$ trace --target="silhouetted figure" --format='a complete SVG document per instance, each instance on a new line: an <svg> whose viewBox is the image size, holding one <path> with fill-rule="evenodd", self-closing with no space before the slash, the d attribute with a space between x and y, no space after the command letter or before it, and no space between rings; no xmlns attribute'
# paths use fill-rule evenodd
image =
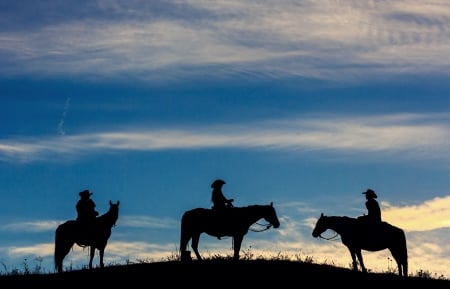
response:
<svg viewBox="0 0 450 289"><path fill-rule="evenodd" d="M366 200L365 205L368 211L367 215L360 216L357 218L358 222L358 230L366 236L366 238L371 238L371 232L376 232L382 222L381 217L381 210L379 205L377 201L375 200L377 197L376 193L372 189L368 189L361 194L366 194Z"/></svg>
<svg viewBox="0 0 450 289"><path fill-rule="evenodd" d="M363 256L361 250L373 251L378 251L386 249L390 251L396 262L398 267L398 274L401 276L408 276L408 251L407 247L406 236L403 230L386 222L381 222L377 227L376 234L372 234L368 237L367 232L354 230L355 226L360 226L360 220L356 218L352 218L345 216L326 216L322 213L313 230L312 235L314 238L321 237L322 233L329 229L339 234L342 242L348 249L352 259L353 270L358 270L358 263L363 272L368 272L363 261ZM368 194L370 198L371 193Z"/></svg>
<svg viewBox="0 0 450 289"><path fill-rule="evenodd" d="M205 233L211 236L215 236L219 239L223 236L227 236L232 237L234 254L232 260L239 261L239 254L244 236L248 233L251 225L255 223L255 220L263 219L271 225L266 225L266 230L272 227L277 228L281 225L272 202L268 205L255 205L243 207L238 207L231 209L225 209L222 211L233 211L229 214L222 214L210 209L200 208L195 208L184 213L181 220L180 241L180 255L181 261L191 261L192 259L187 248L189 241L191 241L191 247L195 254L198 260L203 260L198 250L198 247L201 234Z"/></svg>
<svg viewBox="0 0 450 289"><path fill-rule="evenodd" d="M379 205L377 201L375 200L377 197L376 193L371 189L367 189L367 190L368 191L361 193L366 195L366 201L365 205L368 211L367 218L368 221L373 224L381 223L381 210Z"/></svg>
<svg viewBox="0 0 450 289"><path fill-rule="evenodd" d="M90 236L87 236L88 227L80 225L80 222L75 220L70 220L65 222L58 226L55 232L54 262L55 268L59 273L63 272L63 261L65 257L72 250L70 250L74 244L83 247L90 247L89 269L93 269L93 259L95 255L95 250L98 250L99 262L100 267L103 268L104 264L103 260L106 246L111 235L112 231L112 227L114 227L119 217L119 209L120 201L113 203L110 199L109 203L110 207L109 211L104 214L99 216L95 221L95 225L92 226L93 229L89 232ZM89 191L79 193L80 197L86 195L89 197L90 195Z"/></svg>
<svg viewBox="0 0 450 289"><path fill-rule="evenodd" d="M95 209L96 205L92 199L89 197L93 194L88 190L84 190L79 193L80 199L76 204L76 208L78 216L77 217L77 221L79 221L83 223L88 224L92 223L99 214Z"/></svg>
<svg viewBox="0 0 450 289"><path fill-rule="evenodd" d="M233 203L234 199L227 199L224 195L222 191L222 186L227 183L221 179L216 179L211 185L211 189L213 187L211 201L212 199L213 206L212 208L216 210L220 210L225 208L229 208L233 207L232 201Z"/></svg>

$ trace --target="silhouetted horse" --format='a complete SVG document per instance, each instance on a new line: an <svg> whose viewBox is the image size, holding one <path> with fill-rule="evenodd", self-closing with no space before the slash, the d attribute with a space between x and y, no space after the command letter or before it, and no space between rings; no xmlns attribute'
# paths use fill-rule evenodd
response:
<svg viewBox="0 0 450 289"><path fill-rule="evenodd" d="M224 236L229 236L233 237L234 254L233 259L238 261L242 240L247 233L251 225L255 223L260 219L265 219L269 224L266 229L271 227L278 228L280 225L275 209L272 203L269 205L253 205L245 207L236 207L224 209L223 211L218 211L210 209L198 208L187 211L183 214L181 221L180 253L181 261L186 261L191 260L190 253L187 249L188 242L192 239L191 246L195 253L198 260L202 260L198 251L198 247L200 236L203 233L220 238Z"/></svg>
<svg viewBox="0 0 450 289"><path fill-rule="evenodd" d="M114 204L110 201L110 208L108 212L96 218L92 224L80 224L80 222L75 220L70 220L58 226L55 233L55 237L54 260L55 268L60 274L63 270L63 260L75 243L81 247L90 246L90 253L89 268L92 269L92 263L95 252L95 248L99 250L100 263L100 267L104 268L103 258L106 245L111 234L111 230L118 218L119 214L119 207L120 201Z"/></svg>
<svg viewBox="0 0 450 289"><path fill-rule="evenodd" d="M367 272L363 260L361 250L374 251L389 249L397 264L398 268L398 275L408 276L407 246L405 234L403 230L397 227L393 226L386 222L380 224L362 225L359 220L355 218L335 216L325 216L321 214L311 235L316 238L328 229L331 229L341 236L341 241L349 250L352 258L353 270L358 270L356 256L363 272Z"/></svg>

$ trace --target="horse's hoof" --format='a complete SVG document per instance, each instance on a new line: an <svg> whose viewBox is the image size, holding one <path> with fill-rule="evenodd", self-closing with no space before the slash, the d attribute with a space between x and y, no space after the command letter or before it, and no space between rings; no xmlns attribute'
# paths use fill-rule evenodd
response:
<svg viewBox="0 0 450 289"><path fill-rule="evenodd" d="M184 251L182 252L181 253L180 258L181 262L192 262L191 252L189 251Z"/></svg>

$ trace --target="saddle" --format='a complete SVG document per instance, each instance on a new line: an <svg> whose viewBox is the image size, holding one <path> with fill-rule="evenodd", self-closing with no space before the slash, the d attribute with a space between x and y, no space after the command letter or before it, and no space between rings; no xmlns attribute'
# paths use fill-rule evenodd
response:
<svg viewBox="0 0 450 289"><path fill-rule="evenodd" d="M93 220L79 220L77 219L76 221L78 225L78 229L79 235L78 233L79 239L77 243L81 246L83 245L87 245L90 243L92 236L95 232L96 228L95 219Z"/></svg>
<svg viewBox="0 0 450 289"><path fill-rule="evenodd" d="M385 222L374 220L369 217L369 216L365 215L363 216L359 216L356 220L356 227L357 231L363 233L368 236L372 236L373 234L377 235L382 229L385 224Z"/></svg>
<svg viewBox="0 0 450 289"><path fill-rule="evenodd" d="M234 215L230 214L234 211L235 206L227 206L220 208L214 208L214 205L211 210L212 216L216 221L215 226L224 227L226 227L230 219ZM217 239L221 240L221 236L218 236Z"/></svg>

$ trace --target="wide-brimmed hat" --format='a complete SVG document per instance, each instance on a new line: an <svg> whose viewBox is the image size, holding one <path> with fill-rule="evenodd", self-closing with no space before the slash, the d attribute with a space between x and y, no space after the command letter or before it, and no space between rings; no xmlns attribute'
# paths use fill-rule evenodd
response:
<svg viewBox="0 0 450 289"><path fill-rule="evenodd" d="M222 185L227 183L225 181L221 179L219 179L215 180L211 185L211 188L215 188L219 186L223 186Z"/></svg>
<svg viewBox="0 0 450 289"><path fill-rule="evenodd" d="M367 189L366 191L361 194L365 194L367 196L365 197L372 198L377 198L377 196L375 192L373 192L375 191L371 189Z"/></svg>
<svg viewBox="0 0 450 289"><path fill-rule="evenodd" d="M84 190L80 192L79 191L79 196L82 197L87 197L93 194L88 190Z"/></svg>

